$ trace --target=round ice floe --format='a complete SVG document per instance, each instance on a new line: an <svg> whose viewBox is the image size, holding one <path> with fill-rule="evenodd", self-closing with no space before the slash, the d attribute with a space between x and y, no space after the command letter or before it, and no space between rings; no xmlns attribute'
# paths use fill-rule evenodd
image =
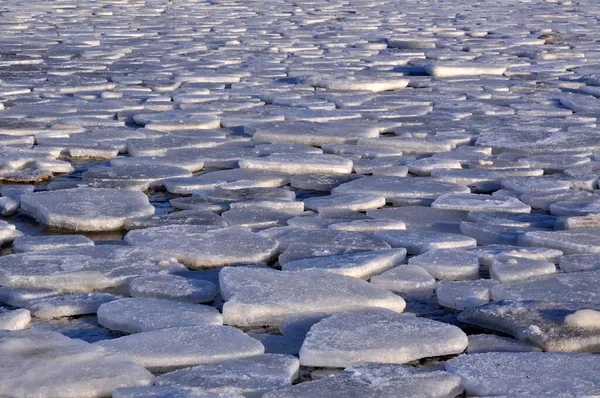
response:
<svg viewBox="0 0 600 398"><path fill-rule="evenodd" d="M556 267L553 263L543 260L523 258L500 255L493 260L490 269L490 277L503 283L524 280L532 277L552 274L556 272Z"/></svg>
<svg viewBox="0 0 600 398"><path fill-rule="evenodd" d="M152 188L163 186L165 181L170 178L180 178L189 177L192 175L190 171L182 167L162 165L124 165L120 166L98 167L84 172L82 176L84 181L95 182L109 182L118 181L138 183L144 183L147 187Z"/></svg>
<svg viewBox="0 0 600 398"><path fill-rule="evenodd" d="M558 231L535 231L527 232L519 237L519 245L526 246L540 246L560 250L566 254L600 253L600 228L581 228L581 229Z"/></svg>
<svg viewBox="0 0 600 398"><path fill-rule="evenodd" d="M296 230L278 238L280 248L285 250L291 245L297 243L304 246L323 247L327 247L331 249L358 250L381 250L390 249L390 245L383 240L368 233L347 231L325 230Z"/></svg>
<svg viewBox="0 0 600 398"><path fill-rule="evenodd" d="M437 279L446 280L477 279L479 275L479 261L477 255L468 251L457 249L436 249L410 258L408 262L411 265L416 265L422 267L432 276Z"/></svg>
<svg viewBox="0 0 600 398"><path fill-rule="evenodd" d="M185 210L182 211L158 215L143 217L130 218L126 220L124 225L125 229L129 230L154 227L176 225L190 225L213 226L227 226L227 223L218 215L211 211L193 210Z"/></svg>
<svg viewBox="0 0 600 398"><path fill-rule="evenodd" d="M316 87L325 88L330 90L349 91L367 91L378 92L405 88L409 82L407 79L395 78L384 78L383 75L379 76L358 75L349 77L317 76L313 76L302 81L306 84Z"/></svg>
<svg viewBox="0 0 600 398"><path fill-rule="evenodd" d="M30 329L21 331L0 331L0 362L4 371L0 376L0 395L8 396L63 397L87 397L110 396L115 389L122 387L151 385L154 376L143 368L126 360L121 356L109 354L95 346L78 339L71 339L59 333Z"/></svg>
<svg viewBox="0 0 600 398"><path fill-rule="evenodd" d="M31 289L47 289L65 292L86 292L104 289L125 284L130 278L138 276L159 274L185 270L186 268L166 255L154 252L145 248L109 245L102 245L70 249L54 250L47 252L30 252L0 257L0 284L7 287L21 287Z"/></svg>
<svg viewBox="0 0 600 398"><path fill-rule="evenodd" d="M305 366L334 367L346 367L368 362L391 363L404 363L423 358L460 353L466 349L468 343L466 335L457 327L428 319L398 314L387 309L377 308L336 314L321 321L312 326L300 351L300 363Z"/></svg>
<svg viewBox="0 0 600 398"><path fill-rule="evenodd" d="M537 301L533 300L519 301L506 301L493 302L483 306L466 310L459 314L458 319L462 322L512 335L522 342L535 345L546 351L577 352L586 352L599 353L600 329L592 327L586 327L593 325L593 314L597 314L600 308L598 304L558 301Z"/></svg>
<svg viewBox="0 0 600 398"><path fill-rule="evenodd" d="M501 199L488 195L466 194L448 194L437 198L430 206L435 208L451 210L474 211L503 212L501 213L530 213L531 207L514 198Z"/></svg>
<svg viewBox="0 0 600 398"><path fill-rule="evenodd" d="M376 209L385 206L386 201L384 196L368 193L357 193L353 194L343 194L309 198L304 200L305 206L308 209L314 210L320 213L331 213L337 211L351 210L358 211L364 211Z"/></svg>
<svg viewBox="0 0 600 398"><path fill-rule="evenodd" d="M29 309L34 317L40 319L48 319L91 314L95 314L101 305L117 299L119 297L106 293L91 292L93 293L79 293L64 295L60 295L30 300L23 304Z"/></svg>
<svg viewBox="0 0 600 398"><path fill-rule="evenodd" d="M438 249L462 249L475 247L477 244L475 239L462 235L430 231L414 230L391 230L387 231L378 231L373 235L384 240L394 247L404 247L409 254L417 254L424 253L431 250Z"/></svg>
<svg viewBox="0 0 600 398"><path fill-rule="evenodd" d="M396 293L432 293L436 287L435 279L423 268L415 265L400 265L385 272L379 275L372 277L370 281L373 285L378 286Z"/></svg>
<svg viewBox="0 0 600 398"><path fill-rule="evenodd" d="M288 183L290 175L274 171L264 171L248 169L232 169L209 172L194 177L170 179L165 182L165 186L169 192L181 194L188 194L200 190L213 189L221 187L225 188L234 189L262 187L279 187Z"/></svg>
<svg viewBox="0 0 600 398"><path fill-rule="evenodd" d="M225 361L213 364L200 365L192 368L178 370L157 377L155 383L160 386L173 386L193 388L199 388L206 392L236 395L242 395L248 397L258 397L269 391L291 385L298 375L299 365L298 359L289 355L266 354L254 357Z"/></svg>
<svg viewBox="0 0 600 398"><path fill-rule="evenodd" d="M145 297L165 299L195 303L199 303L212 301L217 292L217 286L209 281L192 279L182 277L168 274L158 275L140 277L130 280L128 284L129 292L132 297Z"/></svg>
<svg viewBox="0 0 600 398"><path fill-rule="evenodd" d="M287 316L296 314L322 312L335 313L355 309L374 307L381 307L400 312L404 309L405 304L402 298L359 279L321 271L290 272L251 268L228 267L222 270L219 276L222 297L226 300L223 309L224 323L241 326L277 325Z"/></svg>
<svg viewBox="0 0 600 398"><path fill-rule="evenodd" d="M273 154L265 157L242 159L239 163L239 168L246 169L279 172L283 172L296 175L301 174L348 174L352 172L353 164L351 160L337 155L319 154Z"/></svg>
<svg viewBox="0 0 600 398"><path fill-rule="evenodd" d="M600 304L600 271L592 271L590 272L580 272L557 274L536 277L523 281L499 284L492 288L492 296L494 300L531 300L554 301L563 301Z"/></svg>
<svg viewBox="0 0 600 398"><path fill-rule="evenodd" d="M453 397L461 394L460 377L443 371L393 364L370 363L345 370L338 374L299 384L267 393L263 398L286 398L321 397L336 398L361 397L379 397L384 398L415 397L419 396L436 398Z"/></svg>
<svg viewBox="0 0 600 398"><path fill-rule="evenodd" d="M88 238L82 235L51 235L47 236L23 236L16 239L13 243L13 248L16 253L35 251L40 251L55 250L89 246L94 246L94 242Z"/></svg>
<svg viewBox="0 0 600 398"><path fill-rule="evenodd" d="M245 228L237 227L228 227L224 228L189 225L174 225L170 226L157 227L131 231L125 236L125 241L131 245L142 247L149 247L174 257L193 268L210 268L239 263L260 262L265 261L275 256L278 247L277 242L252 232Z"/></svg>
<svg viewBox="0 0 600 398"><path fill-rule="evenodd" d="M379 274L397 265L403 261L406 255L406 250L402 249L385 250L353 253L300 260L288 262L281 267L285 271L321 270L344 275L367 279L374 275Z"/></svg>
<svg viewBox="0 0 600 398"><path fill-rule="evenodd" d="M542 353L531 352L525 353L491 352L493 353L470 354L451 359L445 365L446 370L461 377L462 385L470 396L590 396L597 395L600 391L600 356L588 354Z"/></svg>
<svg viewBox="0 0 600 398"><path fill-rule="evenodd" d="M98 231L117 230L123 228L124 223L127 218L154 215L154 207L150 204L147 196L140 192L105 189L79 188L63 190L33 193L20 196L23 210L34 217L41 223L49 227L80 231Z"/></svg>
<svg viewBox="0 0 600 398"><path fill-rule="evenodd" d="M143 366L152 371L167 371L207 363L211 363L240 358L256 356L264 353L264 348L261 343L233 327L215 325L211 326L194 326L170 328L134 334L111 340L100 341L94 344L105 349L111 353L118 353L133 362Z"/></svg>
<svg viewBox="0 0 600 398"><path fill-rule="evenodd" d="M589 330L600 330L600 311L589 309L584 309L576 311L576 312L565 317L565 322L568 326Z"/></svg>
<svg viewBox="0 0 600 398"><path fill-rule="evenodd" d="M386 129L385 124L369 121L341 121L333 123L318 123L301 121L266 123L245 128L245 132L252 134L253 141L262 142L286 143L319 146L326 144L336 144L355 143L361 138L374 138L378 137L380 133Z"/></svg>
<svg viewBox="0 0 600 398"><path fill-rule="evenodd" d="M338 175L328 174L308 174L304 175L297 175L290 177L290 185L294 188L329 192L334 188L344 183L357 179L362 178L362 176L351 174Z"/></svg>
<svg viewBox="0 0 600 398"><path fill-rule="evenodd" d="M493 280L485 279L478 280L458 281L443 281L439 282L436 288L436 294L438 302L441 306L461 310L467 308L476 307L488 303L491 299L491 294L490 289L499 282Z"/></svg>
<svg viewBox="0 0 600 398"><path fill-rule="evenodd" d="M478 335L468 335L469 343L467 351L468 354L484 353L489 352L537 352L542 351L534 345L526 343L510 338L493 334L480 334Z"/></svg>
<svg viewBox="0 0 600 398"><path fill-rule="evenodd" d="M432 200L446 193L470 193L469 188L463 185L438 181L420 177L410 178L379 176L373 176L352 181L341 185L333 189L332 193L338 194L357 193L368 193L377 194L385 197L388 203L395 199L425 199Z"/></svg>
<svg viewBox="0 0 600 398"><path fill-rule="evenodd" d="M135 297L118 300L101 305L98 309L98 323L106 328L127 333L136 333L175 327L217 325L222 324L222 318L218 311L212 307L190 303L179 302L172 300L166 300L155 298Z"/></svg>

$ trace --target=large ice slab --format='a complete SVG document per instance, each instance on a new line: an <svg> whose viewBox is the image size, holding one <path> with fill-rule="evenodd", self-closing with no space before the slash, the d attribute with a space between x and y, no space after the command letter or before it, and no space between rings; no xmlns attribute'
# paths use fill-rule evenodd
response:
<svg viewBox="0 0 600 398"><path fill-rule="evenodd" d="M312 381L273 391L264 395L264 398L292 398L315 397L342 398L376 397L385 398L410 398L418 396L436 398L450 398L461 394L463 390L460 384L460 377L443 371L412 367L398 364L388 364L370 363L346 369L340 374L322 378Z"/></svg>
<svg viewBox="0 0 600 398"><path fill-rule="evenodd" d="M298 377L299 362L297 358L289 355L266 354L254 357L225 361L212 364L201 365L191 368L183 369L162 375L157 378L155 383L160 386L174 386L192 388L197 388L210 393L216 393L236 395L241 395L247 397L260 397L269 391L289 386Z"/></svg>
<svg viewBox="0 0 600 398"><path fill-rule="evenodd" d="M405 363L422 358L440 356L459 353L465 350L468 343L466 335L458 327L427 319L408 315L404 315L382 308L347 312L326 318L312 326L300 351L300 363L305 366L334 367L346 367L368 362L391 363Z"/></svg>
<svg viewBox="0 0 600 398"><path fill-rule="evenodd" d="M458 316L461 321L512 335L523 342L534 344L545 351L576 352L585 352L598 353L600 349L600 329L587 327L573 320L576 316L585 317L585 311L592 311L600 309L598 304L591 305L586 303L551 301L541 301L527 300L525 301L498 301L476 308L472 308L464 311Z"/></svg>
<svg viewBox="0 0 600 398"><path fill-rule="evenodd" d="M180 302L155 298L135 297L122 299L103 304L98 309L98 323L106 328L127 333L136 333L178 327L191 326L222 325L222 317L215 308L197 304Z"/></svg>
<svg viewBox="0 0 600 398"><path fill-rule="evenodd" d="M88 292L123 285L131 278L139 276L167 273L185 270L184 266L174 261L171 257L147 249L112 245L100 245L71 249L53 250L46 253L42 252L30 252L0 257L0 282L3 286L33 289L43 289L56 290L64 292Z"/></svg>
<svg viewBox="0 0 600 398"><path fill-rule="evenodd" d="M192 279L170 274L165 274L161 275L143 276L129 280L128 287L129 292L132 297L146 297L166 299L194 303L200 303L212 301L217 293L217 286L211 282L197 279Z"/></svg>
<svg viewBox="0 0 600 398"><path fill-rule="evenodd" d="M194 268L211 268L240 263L259 262L267 260L275 256L278 246L274 240L264 237L245 228L239 227L228 227L224 228L187 225L171 225L173 226L156 227L130 231L125 237L125 241L131 245L142 248L148 247L176 258L183 263Z"/></svg>
<svg viewBox="0 0 600 398"><path fill-rule="evenodd" d="M140 192L93 188L78 188L73 189L33 193L21 196L21 204L24 210L35 218L41 223L49 227L78 231L98 231L117 230L123 228L124 223L127 218L154 215L154 208L149 202L147 196Z"/></svg>
<svg viewBox="0 0 600 398"><path fill-rule="evenodd" d="M461 377L461 383L468 395L475 396L590 396L597 395L600 391L600 356L589 354L546 353L524 353L493 352L487 353L462 355L445 363L445 370Z"/></svg>
<svg viewBox="0 0 600 398"><path fill-rule="evenodd" d="M239 168L245 169L265 171L282 172L296 175L301 174L348 174L352 172L353 164L351 160L337 155L321 154L293 154L274 154L264 157L250 158L239 160Z"/></svg>
<svg viewBox="0 0 600 398"><path fill-rule="evenodd" d="M401 263L406 256L406 250L402 249L385 250L360 252L329 256L318 257L288 262L281 267L285 271L321 270L334 273L366 279L383 272Z"/></svg>
<svg viewBox="0 0 600 398"><path fill-rule="evenodd" d="M154 376L140 366L126 360L122 356L109 354L98 347L77 339L71 339L55 332L43 331L30 329L21 331L0 331L0 349L3 372L0 376L0 394L5 396L22 397L92 397L109 396L118 387L141 386L151 385Z"/></svg>
<svg viewBox="0 0 600 398"><path fill-rule="evenodd" d="M264 348L261 343L233 327L213 325L215 326L193 326L164 329L133 334L115 339L96 342L95 346L103 347L106 351L119 354L131 361L147 368L152 371L167 371L207 363L211 363L259 355L264 353Z"/></svg>
<svg viewBox="0 0 600 398"><path fill-rule="evenodd" d="M400 313L404 308L405 304L402 298L360 279L319 271L290 272L251 268L228 267L222 270L219 276L222 296L226 301L223 307L224 324L243 326L279 325L285 316L317 312L336 313L356 309L375 307L387 308Z"/></svg>

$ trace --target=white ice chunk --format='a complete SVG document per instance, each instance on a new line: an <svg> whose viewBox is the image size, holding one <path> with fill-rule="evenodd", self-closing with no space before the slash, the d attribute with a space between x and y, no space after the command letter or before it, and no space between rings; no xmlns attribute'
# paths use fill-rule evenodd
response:
<svg viewBox="0 0 600 398"><path fill-rule="evenodd" d="M180 302L155 298L135 297L117 300L101 305L98 309L98 323L106 328L127 333L137 333L176 327L193 326L222 325L222 317L215 308L197 304Z"/></svg>
<svg viewBox="0 0 600 398"><path fill-rule="evenodd" d="M51 227L79 231L98 231L117 230L123 228L124 222L127 218L154 215L154 207L150 204L147 196L140 192L105 189L78 188L64 190L33 193L21 196L21 204L23 209L44 225Z"/></svg>
<svg viewBox="0 0 600 398"><path fill-rule="evenodd" d="M264 353L264 348L261 343L233 327L213 325L214 326L191 326L157 330L134 334L111 340L101 341L93 344L104 348L109 352L118 353L133 362L143 366L152 371L168 371L201 364L219 362L226 360L256 356Z"/></svg>
<svg viewBox="0 0 600 398"><path fill-rule="evenodd" d="M65 249L79 247L94 246L94 242L90 239L82 235L50 235L46 236L23 236L16 239L13 243L13 248L16 253Z"/></svg>
<svg viewBox="0 0 600 398"><path fill-rule="evenodd" d="M132 245L140 247L149 247L174 257L193 268L213 268L237 263L260 262L267 260L275 256L278 246L275 241L252 232L245 228L237 227L220 228L188 225L174 225L170 226L157 227L131 231L125 236L125 241Z"/></svg>
<svg viewBox="0 0 600 398"><path fill-rule="evenodd" d="M221 295L226 301L223 307L224 323L241 326L277 325L288 315L321 312L336 313L354 309L374 307L388 308L399 313L404 309L405 304L402 298L360 279L319 271L290 272L261 269L230 267L222 270L220 276Z"/></svg>
<svg viewBox="0 0 600 398"><path fill-rule="evenodd" d="M519 245L524 246L540 246L560 250L567 254L600 253L600 228L583 228L579 229L558 231L535 231L527 232L519 237Z"/></svg>
<svg viewBox="0 0 600 398"><path fill-rule="evenodd" d="M409 254L419 254L436 249L462 249L475 247L477 244L475 239L463 235L431 231L415 230L395 230L385 231L375 231L375 236L384 240L394 247L404 247Z"/></svg>
<svg viewBox="0 0 600 398"><path fill-rule="evenodd" d="M64 397L92 397L109 396L118 387L145 386L152 384L153 375L140 366L127 361L123 357L109 354L95 346L78 339L71 339L55 332L28 329L21 331L0 331L0 360L3 371L0 377L0 395L18 397L43 397L47 398Z"/></svg>
<svg viewBox="0 0 600 398"><path fill-rule="evenodd" d="M334 367L346 367L368 362L391 363L404 363L423 358L460 353L466 349L468 343L467 336L455 326L419 317L398 314L390 310L378 308L347 312L326 318L312 326L300 351L300 363L305 366Z"/></svg>
<svg viewBox="0 0 600 398"><path fill-rule="evenodd" d="M379 274L401 263L406 256L406 250L402 249L392 249L367 252L360 252L329 256L318 257L288 262L281 267L285 271L321 270L338 274L367 279L374 275Z"/></svg>
<svg viewBox="0 0 600 398"><path fill-rule="evenodd" d="M409 398L418 397L441 398L450 398L462 394L462 389L459 377L443 371L412 367L396 364L371 363L347 369L338 375L320 378L316 380L297 384L293 386L267 393L263 398L298 398L313 397L346 398L372 397L387 398Z"/></svg>
<svg viewBox="0 0 600 398"><path fill-rule="evenodd" d="M155 383L160 386L172 386L197 388L207 392L237 395L242 395L250 398L259 397L270 391L291 385L298 375L299 363L298 359L289 355L266 354L255 357L231 360L210 364L201 365L191 368L183 369L162 375L157 378Z"/></svg>
<svg viewBox="0 0 600 398"><path fill-rule="evenodd" d="M554 301L563 301L587 303L595 304L600 303L600 271L591 271L589 272L559 273L551 275L536 277L523 281L498 284L492 290L492 295L494 300L531 300Z"/></svg>
<svg viewBox="0 0 600 398"><path fill-rule="evenodd" d="M436 280L423 268L416 265L400 265L385 272L379 275L372 277L370 281L373 285L378 286L396 293L432 293L436 287Z"/></svg>
<svg viewBox="0 0 600 398"><path fill-rule="evenodd" d="M466 353L471 354L491 352L536 352L541 351L539 348L531 344L527 344L511 338L490 334L481 334L477 335L468 335L469 344Z"/></svg>
<svg viewBox="0 0 600 398"><path fill-rule="evenodd" d="M498 198L488 195L466 194L448 194L439 197L430 205L433 208L452 210L473 211L483 211L509 213L530 213L531 207L514 198Z"/></svg>
<svg viewBox="0 0 600 398"><path fill-rule="evenodd" d="M329 213L337 211L349 210L360 211L364 211L376 209L385 206L386 200L384 196L368 193L356 193L352 194L343 194L309 198L304 200L305 206L308 209L317 211L320 213Z"/></svg>
<svg viewBox="0 0 600 398"><path fill-rule="evenodd" d="M537 276L552 274L556 272L556 267L553 263L543 260L531 259L519 257L514 257L503 255L499 255L493 260L490 269L490 277L502 283L522 280Z"/></svg>
<svg viewBox="0 0 600 398"><path fill-rule="evenodd" d="M70 249L54 250L47 252L30 252L4 256L0 257L0 284L6 287L21 287L31 289L43 289L56 290L64 292L86 292L100 290L125 284L131 277L167 273L185 270L184 266L174 261L170 257L144 248L110 245L99 245Z"/></svg>
<svg viewBox="0 0 600 398"><path fill-rule="evenodd" d="M217 286L209 281L185 278L180 276L165 274L163 275L155 275L135 278L129 281L128 286L129 292L132 297L145 297L165 299L195 303L200 303L212 301L217 293Z"/></svg>
<svg viewBox="0 0 600 398"><path fill-rule="evenodd" d="M30 300L23 305L28 308L34 317L40 319L49 319L72 316L91 314L95 314L99 307L103 304L119 298L111 294L94 292L92 293L80 293L48 297Z"/></svg>
<svg viewBox="0 0 600 398"><path fill-rule="evenodd" d="M437 299L439 304L445 307L461 310L467 308L476 307L488 303L491 299L491 294L490 289L499 282L486 279L478 279L480 280L456 281L442 281L438 283L436 290Z"/></svg>
<svg viewBox="0 0 600 398"><path fill-rule="evenodd" d="M580 397L597 395L600 391L600 356L590 354L542 353L531 352L524 353L491 352L487 353L463 355L448 361L445 365L446 370L461 377L462 385L470 396L539 396L576 396Z"/></svg>
<svg viewBox="0 0 600 398"><path fill-rule="evenodd" d="M321 154L293 154L274 154L258 158L247 158L239 161L239 168L244 169L277 172L283 172L296 175L301 174L348 174L352 172L353 164L351 160L337 155Z"/></svg>

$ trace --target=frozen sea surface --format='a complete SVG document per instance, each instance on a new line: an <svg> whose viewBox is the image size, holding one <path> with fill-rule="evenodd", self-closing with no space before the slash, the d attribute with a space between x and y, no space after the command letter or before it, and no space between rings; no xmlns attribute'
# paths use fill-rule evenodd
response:
<svg viewBox="0 0 600 398"><path fill-rule="evenodd" d="M0 368L1 397L289 397L316 398L503 396L567 397L600 396L600 141L599 2L591 0L493 0L487 1L317 0L300 2L245 0L2 0L0 4Z"/></svg>

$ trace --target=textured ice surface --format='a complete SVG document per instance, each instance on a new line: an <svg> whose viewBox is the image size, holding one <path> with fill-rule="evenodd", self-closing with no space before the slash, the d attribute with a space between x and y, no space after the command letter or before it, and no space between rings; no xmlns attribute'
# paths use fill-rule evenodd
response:
<svg viewBox="0 0 600 398"><path fill-rule="evenodd" d="M476 335L468 335L469 344L466 353L471 354L491 352L535 352L542 350L534 345L520 342L520 341L507 337L500 336L492 334L480 334Z"/></svg>
<svg viewBox="0 0 600 398"><path fill-rule="evenodd" d="M209 281L192 279L168 274L163 275L145 276L135 278L129 281L128 286L129 292L132 297L150 297L195 303L211 302L217 293L217 286Z"/></svg>
<svg viewBox="0 0 600 398"><path fill-rule="evenodd" d="M55 332L31 330L20 331L0 331L0 341L1 363L4 370L0 376L0 391L2 395L24 397L28 396L47 397L92 397L107 396L120 387L151 385L154 376L140 366L126 360L122 356L110 354L98 347L77 339L71 339Z"/></svg>
<svg viewBox="0 0 600 398"><path fill-rule="evenodd" d="M114 391L112 395L113 398L240 398L243 396L236 396L228 394L214 393L205 392L200 389L185 388L173 386L147 386L145 387L132 387L120 388Z"/></svg>
<svg viewBox="0 0 600 398"><path fill-rule="evenodd" d="M492 352L488 353L462 355L445 363L445 370L461 377L461 383L468 395L475 396L594 396L600 392L600 359L597 355L585 354L545 353L523 353Z"/></svg>
<svg viewBox="0 0 600 398"><path fill-rule="evenodd" d="M264 345L265 352L297 355L310 327L328 315L381 307L456 326L468 333L490 333L471 352L530 347L501 336L532 326L527 337L543 350L595 351L598 296L600 206L598 116L600 86L597 17L600 8L596 1L422 1L405 8L390 0L239 1L172 0L91 2L79 1L2 0L0 31L0 207L0 302L10 327L23 328L29 311L32 329L54 331L90 342L120 338L125 333L98 326L97 308L106 300L160 304L110 314L130 327L139 321L140 330L184 324L190 318L180 308L208 308L209 317L223 317ZM459 396L458 377L434 370L451 356L412 361L417 368L377 364L346 371L303 367L296 385L272 383L275 396L345 397ZM503 298L522 303L520 312L503 302L505 330L495 326L460 322L459 307L491 308ZM199 387L146 386L122 394L165 397L251 395L263 392L206 393ZM129 352L169 351L170 359L187 352L178 339L165 333L142 344L126 343ZM476 391L483 396L590 396L588 392ZM193 361L173 365L155 364L158 372L197 364ZM225 348L196 336L195 343L216 345L212 358ZM229 276L219 290L219 269L231 266L222 273ZM259 370L238 382L260 380ZM111 390L88 395L111 396Z"/></svg>
<svg viewBox="0 0 600 398"><path fill-rule="evenodd" d="M354 311L333 315L315 324L310 330L300 350L300 361L303 366L346 367L368 362L391 363L404 363L422 358L461 353L467 346L467 336L457 327L423 318L400 314L386 309L367 309L359 311Z"/></svg>
<svg viewBox="0 0 600 398"><path fill-rule="evenodd" d="M0 310L0 329L5 330L19 330L27 328L29 326L31 319L31 315L29 310L23 309L18 309L16 310Z"/></svg>
<svg viewBox="0 0 600 398"><path fill-rule="evenodd" d="M448 398L457 396L463 392L460 377L440 370L429 370L421 368L416 368L398 364L384 364L370 363L346 369L340 374L322 378L318 380L302 383L265 394L264 398L291 398L314 397L349 398L372 396L384 398L406 398L419 396L426 397Z"/></svg>
<svg viewBox="0 0 600 398"><path fill-rule="evenodd" d="M366 252L359 252L330 256L326 256L288 262L281 267L285 271L321 270L344 275L367 279L374 275L379 274L399 264L404 260L407 252L403 249L393 249L389 250L385 250Z"/></svg>
<svg viewBox="0 0 600 398"><path fill-rule="evenodd" d="M106 351L122 355L131 361L154 371L165 371L207 363L254 356L264 353L264 348L261 343L233 327L213 325L215 326L198 326L178 327L138 333L111 340L97 342L94 346L103 347Z"/></svg>
<svg viewBox="0 0 600 398"><path fill-rule="evenodd" d="M30 252L0 257L0 280L3 286L20 288L57 290L65 292L87 292L125 284L128 279L138 276L159 274L185 270L185 267L167 256L147 249L113 245L102 245L70 249L53 250L48 252Z"/></svg>
<svg viewBox="0 0 600 398"><path fill-rule="evenodd" d="M475 247L477 242L472 238L458 234L454 234L430 231L416 230L395 230L391 231L378 231L374 235L384 240L394 247L404 247L409 254L419 254L436 249L461 249Z"/></svg>
<svg viewBox="0 0 600 398"><path fill-rule="evenodd" d="M289 315L320 312L333 313L343 312L348 310L375 307L387 308L400 313L406 305L403 299L383 289L356 278L320 271L291 272L249 268L229 267L220 272L220 281L221 295L226 301L223 307L223 320L225 324L244 326L279 325L283 318Z"/></svg>
<svg viewBox="0 0 600 398"><path fill-rule="evenodd" d="M106 328L127 333L136 333L178 327L191 326L222 325L222 318L218 311L211 307L197 304L180 302L155 298L135 297L122 299L103 304L98 309L98 323Z"/></svg>
<svg viewBox="0 0 600 398"><path fill-rule="evenodd" d="M191 368L178 370L157 377L155 383L160 386L173 386L198 388L206 392L236 395L242 395L246 397L260 397L269 391L288 386L298 377L299 363L298 358L288 355L267 354L248 358L225 361L212 364L201 365Z"/></svg>
<svg viewBox="0 0 600 398"><path fill-rule="evenodd" d="M546 351L579 352L592 352L596 353L600 351L600 330L593 327L593 320L597 313L594 309L600 308L597 304L557 301L528 301L500 301L476 308L469 309L458 315L461 321L512 335L521 341L535 345Z"/></svg>
<svg viewBox="0 0 600 398"><path fill-rule="evenodd" d="M79 231L98 231L117 230L123 228L124 222L127 218L154 215L154 208L143 193L139 192L103 189L78 188L80 189L52 191L21 195L21 204L24 210L34 217L42 224L51 227Z"/></svg>
<svg viewBox="0 0 600 398"><path fill-rule="evenodd" d="M479 275L479 261L476 254L465 250L457 249L435 249L419 255L412 257L408 260L409 265L419 266L426 270L430 275L437 279L446 280L477 279Z"/></svg>
<svg viewBox="0 0 600 398"><path fill-rule="evenodd" d="M436 288L436 293L439 304L445 307L461 310L467 308L476 307L488 303L491 299L491 288L498 283L494 280L482 279L477 280L461 281L443 281L439 282Z"/></svg>
<svg viewBox="0 0 600 398"><path fill-rule="evenodd" d="M23 236L16 239L13 243L13 248L16 254L17 253L36 251L40 251L55 250L88 246L93 246L94 242L88 238L82 235L52 235L50 236Z"/></svg>
<svg viewBox="0 0 600 398"><path fill-rule="evenodd" d="M579 302L583 303L596 304L600 303L600 271L592 271L588 272L579 272L558 274L536 277L523 281L499 284L492 289L492 296L494 300L527 300L560 301Z"/></svg>
<svg viewBox="0 0 600 398"><path fill-rule="evenodd" d="M168 225L168 226L148 228L129 232L125 237L126 242L139 248L150 247L165 254L176 258L180 261L194 268L210 268L239 263L258 262L266 260L274 256L277 250L277 243L271 240L242 227L232 227L226 228L189 225Z"/></svg>
<svg viewBox="0 0 600 398"><path fill-rule="evenodd" d="M408 264L395 267L379 275L373 276L370 281L374 285L378 286L397 293L430 293L434 291L436 287L435 279L422 267Z"/></svg>

